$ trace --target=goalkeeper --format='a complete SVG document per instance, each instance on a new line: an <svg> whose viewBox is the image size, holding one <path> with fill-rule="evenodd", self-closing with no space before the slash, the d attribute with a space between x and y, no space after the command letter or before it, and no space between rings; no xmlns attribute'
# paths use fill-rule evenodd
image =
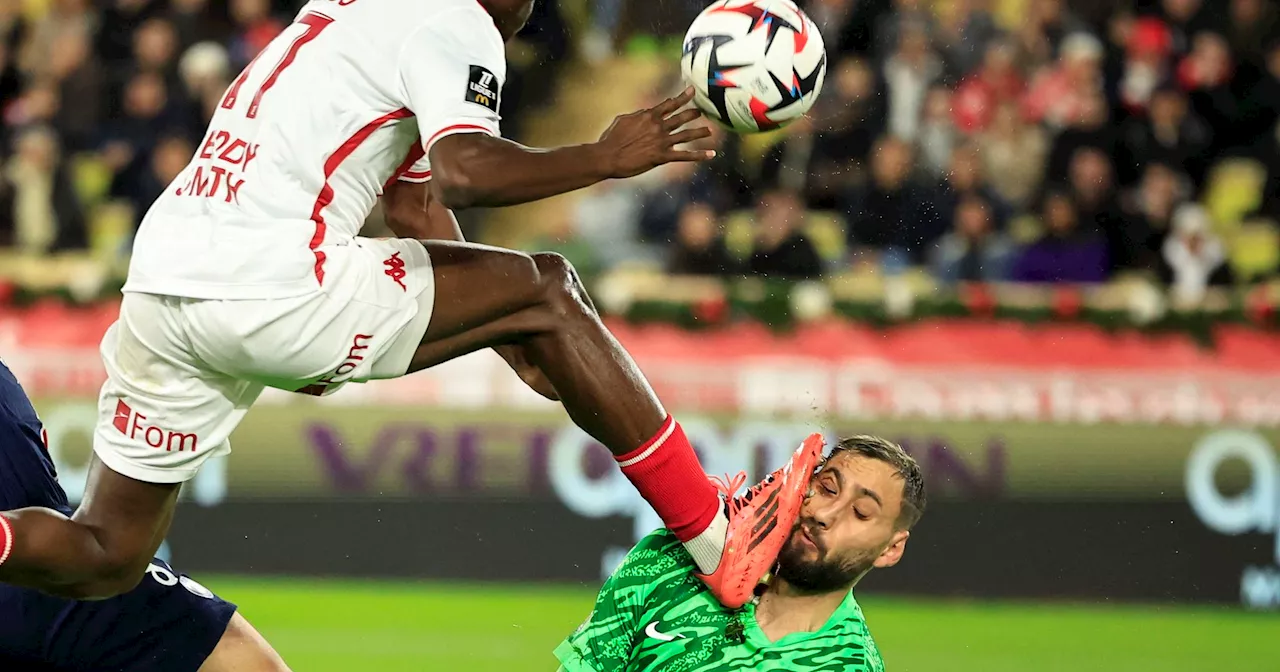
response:
<svg viewBox="0 0 1280 672"><path fill-rule="evenodd" d="M725 609L694 575L695 565L677 539L664 529L642 539L602 587L590 617L554 651L564 672L722 672L742 670L825 670L855 672L883 670L883 663L852 589L870 569L891 567L901 559L912 526L920 519L926 505L920 466L896 444L877 437L859 435L839 442L815 474L795 528L780 554L773 577L755 600L740 610ZM742 475L730 488L741 485Z"/></svg>

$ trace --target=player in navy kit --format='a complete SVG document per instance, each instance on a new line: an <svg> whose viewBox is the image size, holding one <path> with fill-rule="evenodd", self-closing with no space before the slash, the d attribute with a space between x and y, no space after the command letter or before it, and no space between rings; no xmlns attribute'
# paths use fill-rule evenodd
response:
<svg viewBox="0 0 1280 672"><path fill-rule="evenodd" d="M36 591L0 584L0 670L55 672L287 672L284 662L231 605L159 559L153 560L140 584L131 591L108 600L81 602L53 597ZM74 512L59 482L45 443L44 430L26 394L10 370L0 360L0 511L28 507L46 507L70 516Z"/></svg>

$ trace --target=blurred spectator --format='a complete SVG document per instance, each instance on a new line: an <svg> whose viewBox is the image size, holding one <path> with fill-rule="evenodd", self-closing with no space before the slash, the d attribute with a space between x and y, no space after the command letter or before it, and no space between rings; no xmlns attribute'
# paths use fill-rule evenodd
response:
<svg viewBox="0 0 1280 672"><path fill-rule="evenodd" d="M533 4L532 11L527 23L514 40L507 42L507 71L500 100L504 135L517 141L522 140L526 123L531 113L552 101L561 64L569 51L567 28L560 12L558 0L541 0Z"/></svg>
<svg viewBox="0 0 1280 672"><path fill-rule="evenodd" d="M1118 237L1125 249L1130 250L1132 268L1157 269L1160 265L1158 261L1164 239L1172 229L1174 211L1185 198L1188 180L1169 166L1159 163L1151 163L1146 169L1137 188L1131 194L1125 208L1122 235Z"/></svg>
<svg viewBox="0 0 1280 672"><path fill-rule="evenodd" d="M938 6L941 16L935 38L951 80L956 80L975 70L985 58L988 45L998 34L998 28L989 8L990 0L956 0L944 7Z"/></svg>
<svg viewBox="0 0 1280 672"><path fill-rule="evenodd" d="M1009 207L986 182L980 151L976 145L965 145L951 154L947 170L943 179L935 186L926 203L926 211L920 214L919 237L922 246L926 247L950 228L950 218L964 199L975 197L981 199L988 209L988 214L995 229L1003 232L1010 216Z"/></svg>
<svg viewBox="0 0 1280 672"><path fill-rule="evenodd" d="M183 49L202 42L216 41L228 34L229 28L224 19L211 10L209 0L170 0L168 18L174 25Z"/></svg>
<svg viewBox="0 0 1280 672"><path fill-rule="evenodd" d="M788 127L786 136L772 145L762 160L760 172L760 186L766 189L779 188L806 193L811 176L818 145L813 129L813 123L807 116L797 120Z"/></svg>
<svg viewBox="0 0 1280 672"><path fill-rule="evenodd" d="M950 89L944 86L934 86L928 91L925 101L925 108L917 143L923 171L932 179L940 177L945 173L951 161L951 156L959 140L958 134L954 125L951 112L952 96Z"/></svg>
<svg viewBox="0 0 1280 672"><path fill-rule="evenodd" d="M1109 122L1109 110L1100 92L1095 92L1081 100L1075 116L1066 127L1052 140L1044 176L1050 182L1059 182L1067 179L1072 157L1083 149L1094 149L1108 156L1118 156L1120 144L1120 134L1114 125Z"/></svg>
<svg viewBox="0 0 1280 672"><path fill-rule="evenodd" d="M1212 127L1227 130L1236 113L1236 100L1231 88L1231 79L1234 69L1229 48L1224 38L1216 33L1204 32L1195 35L1191 52L1180 63L1177 70L1177 80L1190 95L1192 109Z"/></svg>
<svg viewBox="0 0 1280 672"><path fill-rule="evenodd" d="M753 200L749 179L744 175L739 137L711 124L712 137L698 146L717 150L717 157L704 163L669 164L654 172L641 197L639 231L641 240L653 243L668 243L672 240L677 227L678 212L686 203L695 201L710 204L719 214L751 205Z"/></svg>
<svg viewBox="0 0 1280 672"><path fill-rule="evenodd" d="M61 136L63 148L71 153L91 148L102 119L105 72L91 51L91 44L88 36L75 32L65 32L57 39L49 67L50 76L58 83L59 105L53 116L53 125Z"/></svg>
<svg viewBox="0 0 1280 672"><path fill-rule="evenodd" d="M1105 237L1111 254L1110 261L1118 267L1128 267L1132 261L1129 250L1124 247L1123 227L1119 204L1118 191L1110 158L1102 152L1094 148L1082 148L1073 155L1070 168L1069 191L1076 207L1078 226L1081 230L1100 233Z"/></svg>
<svg viewBox="0 0 1280 672"><path fill-rule="evenodd" d="M884 66L884 76L888 114L888 131L898 137L910 141L917 140L927 91L942 74L941 62L930 49L928 34L924 25L916 22L905 22L900 27L901 32L895 52L887 60Z"/></svg>
<svg viewBox="0 0 1280 672"><path fill-rule="evenodd" d="M921 39L927 47L932 41L937 32L936 18L925 0L892 0L891 7L880 15L875 25L876 55L881 59L889 59L893 54L901 53L904 40L908 39L909 33L918 33L919 38L913 37L909 39Z"/></svg>
<svg viewBox="0 0 1280 672"><path fill-rule="evenodd" d="M614 44L625 6L625 0L592 0L591 22L583 38L581 47L583 55L589 62L598 63L613 55L615 48Z"/></svg>
<svg viewBox="0 0 1280 672"><path fill-rule="evenodd" d="M1274 156L1274 151L1266 151L1277 141L1277 122L1280 118L1280 37L1268 50L1265 65L1265 69L1243 95L1232 128L1238 135L1240 145L1251 150L1255 154L1260 154L1264 162L1272 163L1279 159L1268 161L1268 157ZM1272 181L1280 181L1280 174L1276 174Z"/></svg>
<svg viewBox="0 0 1280 672"><path fill-rule="evenodd" d="M133 67L142 72L156 73L168 79L176 75L177 58L179 45L177 30L171 22L162 18L151 18L139 26L133 33Z"/></svg>
<svg viewBox="0 0 1280 672"><path fill-rule="evenodd" d="M1158 87L1170 77L1169 58L1172 48L1169 30L1158 18L1145 17L1134 21L1125 38L1124 50L1125 56L1118 86L1118 97L1126 112L1130 114L1139 115L1145 112L1152 97Z"/></svg>
<svg viewBox="0 0 1280 672"><path fill-rule="evenodd" d="M810 279L819 277L823 270L821 260L812 244L801 231L806 219L806 213L801 198L794 191L776 190L764 194L761 198L756 211L754 247L747 266L751 274L767 278L798 279Z"/></svg>
<svg viewBox="0 0 1280 672"><path fill-rule="evenodd" d="M60 158L56 135L48 127L33 127L22 132L15 142L15 154L5 163L0 181L0 244L13 247L22 252L34 254L87 247L87 232L85 218L65 167Z"/></svg>
<svg viewBox="0 0 1280 672"><path fill-rule="evenodd" d="M119 73L128 71L134 47L134 30L150 17L156 15L162 8L162 3L157 0L107 0L99 18L95 50L107 68L113 72ZM70 4L90 4L85 0L58 0Z"/></svg>
<svg viewBox="0 0 1280 672"><path fill-rule="evenodd" d="M182 134L187 132L180 116L175 115L169 104L167 89L163 79L155 73L144 73L134 77L126 87L123 116L108 124L102 147L104 162L116 173L111 189L113 195L124 196L137 192L151 159L150 154L159 134L169 132Z"/></svg>
<svg viewBox="0 0 1280 672"><path fill-rule="evenodd" d="M668 266L669 273L685 275L735 275L740 265L729 253L719 229L720 225L716 212L708 204L690 203L680 212L675 243Z"/></svg>
<svg viewBox="0 0 1280 672"><path fill-rule="evenodd" d="M954 230L943 237L931 256L931 268L935 277L945 283L968 282L993 282L1006 280L1014 251L1012 244L1002 233L994 230L991 209L987 203L977 196L966 196L956 207L954 214Z"/></svg>
<svg viewBox="0 0 1280 672"><path fill-rule="evenodd" d="M811 115L817 132L811 162L811 174L806 197L812 208L829 209L836 207L841 193L853 188L863 175L872 144L883 130L885 119L884 99L874 72L865 60L857 58L844 58L836 64L829 87L818 100Z"/></svg>
<svg viewBox="0 0 1280 672"><path fill-rule="evenodd" d="M45 13L33 22L31 33L24 47L18 69L27 74L41 74L44 68L52 59L54 49L59 37L67 33L75 33L87 39L93 36L95 28L99 30L99 35L108 27L95 21L89 0L51 0Z"/></svg>
<svg viewBox="0 0 1280 672"><path fill-rule="evenodd" d="M1052 128L1060 128L1068 124L1071 120L1080 118L1085 107L1092 104L1102 89L1102 66L1103 48L1098 39L1087 33L1078 32L1070 35L1063 42L1056 64L1039 72L1034 78L1024 98L1024 112L1030 120L1044 123Z"/></svg>
<svg viewBox="0 0 1280 672"><path fill-rule="evenodd" d="M51 123L60 108L60 99L56 82L46 79L32 83L19 98L10 104L4 111L5 126L12 128L38 124Z"/></svg>
<svg viewBox="0 0 1280 672"><path fill-rule="evenodd" d="M1210 129L1200 120L1190 113L1186 96L1174 86L1163 86L1152 95L1149 114L1145 117L1136 117L1127 121L1123 127L1121 179L1129 184L1140 175L1145 165L1156 162L1182 167L1197 185L1201 183L1207 166L1206 162L1212 139Z"/></svg>
<svg viewBox="0 0 1280 672"><path fill-rule="evenodd" d="M1163 246L1163 261L1162 276L1171 286L1175 302L1192 305L1200 303L1209 285L1226 285L1232 282L1230 268L1226 263L1226 251L1222 242L1212 231L1208 213L1201 207L1193 203L1178 207L1173 219L1173 229Z"/></svg>
<svg viewBox="0 0 1280 672"><path fill-rule="evenodd" d="M284 25L271 14L270 0L230 0L230 11L232 20L235 25L234 33L228 45L233 64L237 70L244 67L277 35L284 29Z"/></svg>
<svg viewBox="0 0 1280 672"><path fill-rule="evenodd" d="M1229 0L1228 18L1224 30L1224 34L1234 55L1249 71L1247 76L1251 79L1261 76L1266 67L1265 63L1268 50L1275 41L1280 38L1280 9L1273 0Z"/></svg>
<svg viewBox="0 0 1280 672"><path fill-rule="evenodd" d="M1026 208L1040 186L1044 174L1048 145L1046 133L1038 126L1024 122L1016 106L1012 104L1006 104L997 109L993 124L979 139L980 153L993 190L1004 200L1019 209Z"/></svg>
<svg viewBox="0 0 1280 672"><path fill-rule="evenodd" d="M191 141L183 135L171 135L160 138L157 142L145 170L140 173L138 179L132 183L123 185L117 195L129 201L132 207L135 218L140 218L152 204L184 169L193 157L195 149Z"/></svg>
<svg viewBox="0 0 1280 672"><path fill-rule="evenodd" d="M183 55L179 65L180 78L193 115L198 117L192 121L199 127L207 126L217 108L230 82L229 59L225 50L220 44L213 42L201 42L190 47Z"/></svg>
<svg viewBox="0 0 1280 672"><path fill-rule="evenodd" d="M1069 195L1060 191L1051 191L1044 200L1042 224L1045 230L1040 238L1023 250L1013 267L1011 279L1021 282L1038 283L1099 283L1107 278L1107 250L1105 241L1099 236L1080 227L1076 208Z"/></svg>
<svg viewBox="0 0 1280 672"><path fill-rule="evenodd" d="M918 221L924 196L923 190L910 179L914 161L911 145L897 138L886 136L878 141L871 157L871 178L866 187L851 192L845 208L847 214L849 246L853 252L867 247L876 250L896 249L898 254L904 254L911 243L919 241Z"/></svg>
<svg viewBox="0 0 1280 672"><path fill-rule="evenodd" d="M1209 9L1202 0L1159 0L1160 5L1157 14L1170 29L1173 50L1175 55L1182 56L1190 51L1193 35L1215 28Z"/></svg>
<svg viewBox="0 0 1280 672"><path fill-rule="evenodd" d="M886 0L812 0L801 3L806 12L818 27L828 54L849 54L868 55L872 48L874 21L889 4Z"/></svg>
<svg viewBox="0 0 1280 672"><path fill-rule="evenodd" d="M22 14L21 0L0 0L0 112L19 96L22 84L19 66L22 45L28 33L28 25Z"/></svg>
<svg viewBox="0 0 1280 672"><path fill-rule="evenodd" d="M1075 15L1067 6L1066 0L1027 0L1022 23L1018 32L1018 39L1024 55L1027 59L1026 65L1032 68L1037 68L1048 63L1061 56L1069 36L1087 31L1089 27Z"/></svg>
<svg viewBox="0 0 1280 672"><path fill-rule="evenodd" d="M980 68L961 82L951 100L956 126L965 133L981 132L987 128L1002 105L1014 102L1023 94L1024 82L1016 66L1016 53L1013 45L1005 41L995 41L988 45Z"/></svg>

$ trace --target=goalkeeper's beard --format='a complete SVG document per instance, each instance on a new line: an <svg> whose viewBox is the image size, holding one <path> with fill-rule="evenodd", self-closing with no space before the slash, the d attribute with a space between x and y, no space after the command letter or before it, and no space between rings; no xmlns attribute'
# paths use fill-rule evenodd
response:
<svg viewBox="0 0 1280 672"><path fill-rule="evenodd" d="M848 590L867 572L873 567L877 553L866 551L857 552L844 557L830 557L830 552L812 526L807 526L817 552L817 558L805 558L807 549L800 531L806 526L802 521L797 523L791 535L779 555L776 576L800 591L808 593L822 593Z"/></svg>

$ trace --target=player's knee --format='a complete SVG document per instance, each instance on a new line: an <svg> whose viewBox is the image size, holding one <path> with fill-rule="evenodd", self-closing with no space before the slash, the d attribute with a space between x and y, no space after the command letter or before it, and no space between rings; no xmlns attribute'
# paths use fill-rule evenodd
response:
<svg viewBox="0 0 1280 672"><path fill-rule="evenodd" d="M531 255L537 268L540 286L542 288L544 301L560 315L592 313L590 304L586 299L586 292L576 271L568 260L560 254L547 252Z"/></svg>

